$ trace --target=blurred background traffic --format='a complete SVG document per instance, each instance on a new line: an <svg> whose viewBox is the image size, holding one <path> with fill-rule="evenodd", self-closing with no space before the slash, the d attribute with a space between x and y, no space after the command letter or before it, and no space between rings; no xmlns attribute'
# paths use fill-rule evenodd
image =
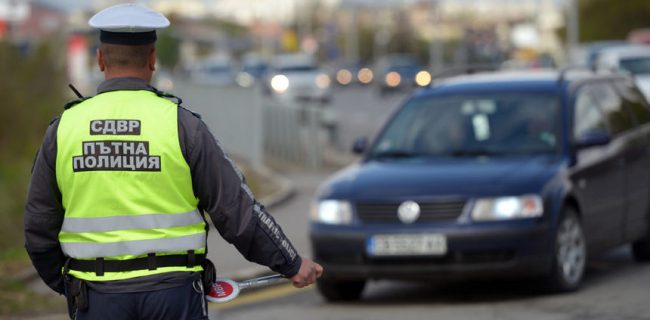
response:
<svg viewBox="0 0 650 320"><path fill-rule="evenodd" d="M135 1L167 15L173 26L157 34L158 66L153 86L182 97L186 107L201 114L225 149L252 172L275 168L299 168L305 172L327 172L355 161L350 148L358 136L372 136L410 92L433 85L439 79L459 72L493 70L538 70L578 64L600 72L632 74L643 93L650 97L650 2L641 0L229 0ZM125 1L99 0L0 0L0 90L2 94L0 136L0 269L0 285L0 315L34 309L30 302L39 297L14 276L31 268L22 247L22 214L31 164L49 121L62 112L64 103L77 98L67 86L72 83L83 96L92 96L103 77L96 65L97 34L87 26L88 17L107 6ZM288 231L303 239L298 249L309 250L304 231ZM309 178L309 191L325 178ZM300 213L307 219L309 199Z"/></svg>

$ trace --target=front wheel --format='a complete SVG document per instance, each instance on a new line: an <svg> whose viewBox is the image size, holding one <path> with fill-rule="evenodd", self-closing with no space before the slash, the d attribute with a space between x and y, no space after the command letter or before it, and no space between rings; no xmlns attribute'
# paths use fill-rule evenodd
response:
<svg viewBox="0 0 650 320"><path fill-rule="evenodd" d="M580 221L575 210L568 208L564 212L556 232L555 243L554 262L547 283L550 290L554 292L566 292L575 291L579 286L582 280L585 270L587 253L586 252L586 244L584 235Z"/></svg>
<svg viewBox="0 0 650 320"><path fill-rule="evenodd" d="M638 262L650 262L650 231L644 238L639 240L632 243L632 252L634 259Z"/></svg>
<svg viewBox="0 0 650 320"><path fill-rule="evenodd" d="M346 302L359 300L366 284L365 280L347 281L343 281L324 279L317 279L317 287L322 296L329 302Z"/></svg>

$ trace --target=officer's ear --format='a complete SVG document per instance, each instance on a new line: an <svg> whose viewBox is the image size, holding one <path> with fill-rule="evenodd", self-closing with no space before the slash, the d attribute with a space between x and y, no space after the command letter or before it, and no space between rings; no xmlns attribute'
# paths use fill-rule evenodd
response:
<svg viewBox="0 0 650 320"><path fill-rule="evenodd" d="M102 50L99 47L97 50L97 61L101 72L104 72L106 68L106 66L104 62L104 59Z"/></svg>
<svg viewBox="0 0 650 320"><path fill-rule="evenodd" d="M149 57L148 62L149 60L148 67L150 71L155 71L156 59L156 49L153 45L149 53Z"/></svg>

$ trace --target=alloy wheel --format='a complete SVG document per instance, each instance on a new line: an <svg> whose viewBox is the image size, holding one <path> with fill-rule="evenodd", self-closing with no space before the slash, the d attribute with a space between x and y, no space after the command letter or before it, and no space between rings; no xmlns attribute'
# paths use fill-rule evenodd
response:
<svg viewBox="0 0 650 320"><path fill-rule="evenodd" d="M567 284L574 285L580 281L584 272L586 260L586 248L584 236L579 221L573 216L569 216L564 219L559 227L558 234L558 239L557 262L562 276Z"/></svg>

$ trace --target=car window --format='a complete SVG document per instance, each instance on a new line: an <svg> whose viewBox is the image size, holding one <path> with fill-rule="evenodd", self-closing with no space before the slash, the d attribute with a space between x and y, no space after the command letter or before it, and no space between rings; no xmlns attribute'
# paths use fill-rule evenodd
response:
<svg viewBox="0 0 650 320"><path fill-rule="evenodd" d="M621 97L623 104L623 108L633 115L636 121L640 124L650 123L650 110L644 100L642 93L633 85L625 81L617 81L613 83L616 90Z"/></svg>
<svg viewBox="0 0 650 320"><path fill-rule="evenodd" d="M610 83L607 82L588 84L585 89L591 92L594 98L602 109L612 134L617 134L628 130L636 126L636 122L627 108L624 108L623 100Z"/></svg>
<svg viewBox="0 0 650 320"><path fill-rule="evenodd" d="M371 157L395 156L468 156L539 153L557 153L559 120L558 99L554 94L499 93L501 94L472 94L419 97L408 102L391 121L377 140L371 153Z"/></svg>
<svg viewBox="0 0 650 320"><path fill-rule="evenodd" d="M637 75L642 74L646 74L650 73L650 56L646 56L642 57L638 57L623 59L619 62L622 69L631 73L632 74Z"/></svg>
<svg viewBox="0 0 650 320"><path fill-rule="evenodd" d="M573 132L574 139L578 139L587 132L600 129L607 130L606 122L604 116L591 91L589 88L584 87L578 91L576 98Z"/></svg>

